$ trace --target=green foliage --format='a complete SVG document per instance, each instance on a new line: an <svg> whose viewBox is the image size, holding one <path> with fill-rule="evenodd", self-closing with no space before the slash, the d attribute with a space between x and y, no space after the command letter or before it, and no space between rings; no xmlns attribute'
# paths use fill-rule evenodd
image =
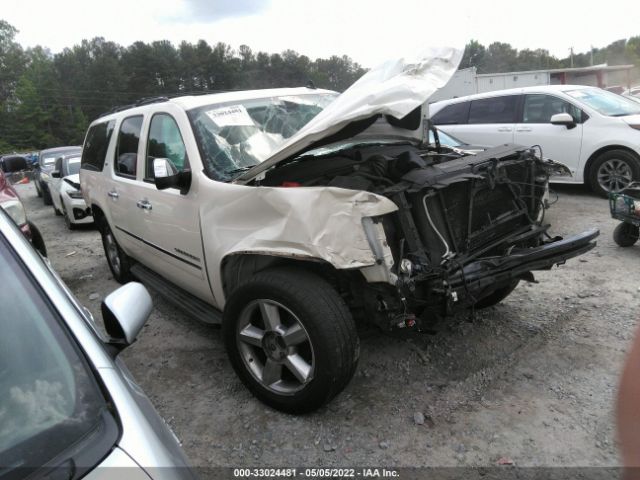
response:
<svg viewBox="0 0 640 480"><path fill-rule="evenodd" d="M67 144L81 144L89 122L113 107L132 103L144 97L244 89L303 86L312 81L317 87L343 91L365 73L365 69L347 56L311 59L292 50L270 54L241 45L237 52L222 41L212 45L203 40L194 43L182 42L177 47L168 41L140 42L124 47L100 37L86 40L55 55L41 47L24 50L15 40L17 29L0 19L0 152L49 147ZM460 68L476 67L479 73L487 73L564 67L569 66L570 58L558 59L542 49L518 51L507 43L495 42L486 47L474 39L467 44ZM640 63L640 35L629 39L617 41L602 49L593 49L594 63ZM590 65L591 52L573 55L574 66Z"/></svg>

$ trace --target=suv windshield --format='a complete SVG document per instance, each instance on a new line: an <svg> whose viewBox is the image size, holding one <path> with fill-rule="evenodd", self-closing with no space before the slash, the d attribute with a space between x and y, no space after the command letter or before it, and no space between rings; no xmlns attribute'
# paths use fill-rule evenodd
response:
<svg viewBox="0 0 640 480"><path fill-rule="evenodd" d="M289 138L297 132L338 96L332 93L325 94L310 94L273 97L199 107L188 112L200 153L208 176L216 180L228 181L234 178L239 172L261 163Z"/></svg>
<svg viewBox="0 0 640 480"><path fill-rule="evenodd" d="M80 157L74 157L66 160L67 162L67 170L66 175L71 175L78 174L80 170L81 161Z"/></svg>
<svg viewBox="0 0 640 480"><path fill-rule="evenodd" d="M601 114L608 116L612 116L616 117L636 114L640 114L640 104L634 102L620 95L602 90L593 88L588 88L568 91L564 92L578 101L592 108Z"/></svg>
<svg viewBox="0 0 640 480"><path fill-rule="evenodd" d="M106 422L107 404L90 370L73 340L61 325L52 307L12 253L11 247L0 236L0 303L2 310L0 319L0 430L0 478L11 477L24 469L32 469L46 464L55 458L55 464L60 464L68 458L82 453L98 460L108 453L117 437L104 433L113 430L109 426L113 421Z"/></svg>

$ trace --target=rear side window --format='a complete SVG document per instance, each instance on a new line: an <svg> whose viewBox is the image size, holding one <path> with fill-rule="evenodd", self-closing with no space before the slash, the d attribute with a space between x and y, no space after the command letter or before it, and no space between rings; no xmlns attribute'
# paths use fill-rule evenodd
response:
<svg viewBox="0 0 640 480"><path fill-rule="evenodd" d="M569 113L577 123L581 123L582 119L582 112L579 108L568 102L555 96L540 94L525 95L523 114L523 123L549 123L552 116L559 113Z"/></svg>
<svg viewBox="0 0 640 480"><path fill-rule="evenodd" d="M89 130L87 134L82 152L81 164L81 168L88 170L101 172L105 162L106 154L111 136L113 132L115 120L109 121L93 125Z"/></svg>
<svg viewBox="0 0 640 480"><path fill-rule="evenodd" d="M467 123L467 117L469 110L469 106L470 102L464 102L460 103L456 103L445 107L434 115L432 119L433 123L437 125L442 125L463 124Z"/></svg>
<svg viewBox="0 0 640 480"><path fill-rule="evenodd" d="M468 124L474 124L511 123L516 123L516 109L518 96L513 95L511 96L503 96L485 99L473 100L470 105Z"/></svg>
<svg viewBox="0 0 640 480"><path fill-rule="evenodd" d="M154 179L153 166L153 160L157 158L166 158L170 160L179 172L181 172L188 168L188 163L185 146L178 126L174 118L167 114L161 113L153 116L150 126L147 149L146 172L146 179Z"/></svg>
<svg viewBox="0 0 640 480"><path fill-rule="evenodd" d="M121 123L118 135L118 141L115 154L114 168L116 175L135 178L137 169L138 150L143 119L143 115L125 118Z"/></svg>

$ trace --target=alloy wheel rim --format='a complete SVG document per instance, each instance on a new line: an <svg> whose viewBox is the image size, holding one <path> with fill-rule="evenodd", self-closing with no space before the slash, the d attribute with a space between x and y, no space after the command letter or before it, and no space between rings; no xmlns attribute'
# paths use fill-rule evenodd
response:
<svg viewBox="0 0 640 480"><path fill-rule="evenodd" d="M254 378L265 388L278 394L293 394L304 388L313 378L315 366L315 356L309 335L299 318L290 310L278 302L266 299L258 299L249 303L241 312L236 330L236 344L244 365Z"/></svg>
<svg viewBox="0 0 640 480"><path fill-rule="evenodd" d="M631 168L625 160L615 158L605 161L599 168L597 174L597 179L600 186L607 192L617 192L628 186L631 182L633 177Z"/></svg>
<svg viewBox="0 0 640 480"><path fill-rule="evenodd" d="M106 234L105 239L107 255L109 262L116 274L120 274L120 259L118 253L118 248L114 238L111 232Z"/></svg>

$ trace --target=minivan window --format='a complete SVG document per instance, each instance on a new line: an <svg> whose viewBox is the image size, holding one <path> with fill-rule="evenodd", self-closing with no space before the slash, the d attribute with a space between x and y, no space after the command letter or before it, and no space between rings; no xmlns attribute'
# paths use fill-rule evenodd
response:
<svg viewBox="0 0 640 480"><path fill-rule="evenodd" d="M101 172L103 168L110 139L114 129L115 120L112 120L107 122L103 122L93 125L89 130L87 134L82 152L81 164L81 168L89 170Z"/></svg>
<svg viewBox="0 0 640 480"><path fill-rule="evenodd" d="M482 124L505 123L515 123L516 119L516 109L518 96L513 95L507 96L499 96L490 98L474 100L471 103L468 121L469 124Z"/></svg>
<svg viewBox="0 0 640 480"><path fill-rule="evenodd" d="M0 476L7 475L16 479L17 469L37 468L57 458L56 463L74 464L72 458L82 452L85 459L97 462L109 452L117 440L118 434L108 403L83 355L37 284L34 283L12 253L11 247L0 237L0 302L3 310L0 318L0 440ZM67 474L66 478L76 478L76 475Z"/></svg>
<svg viewBox="0 0 640 480"><path fill-rule="evenodd" d="M586 88L567 91L565 93L578 101L594 109L603 115L615 117L638 114L640 114L640 104L633 101L622 96L596 88Z"/></svg>
<svg viewBox="0 0 640 480"><path fill-rule="evenodd" d="M120 126L115 156L114 168L116 175L136 178L138 151L141 129L142 127L143 115L125 118Z"/></svg>
<svg viewBox="0 0 640 480"><path fill-rule="evenodd" d="M434 115L432 119L433 123L437 125L442 125L465 124L467 121L467 114L468 116L470 102L462 102L449 105L445 107Z"/></svg>
<svg viewBox="0 0 640 480"><path fill-rule="evenodd" d="M559 113L567 113L571 115L574 120L579 124L582 120L582 111L572 104L560 98L554 96L541 94L530 94L525 96L523 112L523 123L549 123L552 116Z"/></svg>
<svg viewBox="0 0 640 480"><path fill-rule="evenodd" d="M165 158L170 160L178 171L182 172L188 165L186 150L179 128L174 118L167 114L160 113L153 116L150 126L147 148L146 165L146 179L154 179L153 160L157 158Z"/></svg>

